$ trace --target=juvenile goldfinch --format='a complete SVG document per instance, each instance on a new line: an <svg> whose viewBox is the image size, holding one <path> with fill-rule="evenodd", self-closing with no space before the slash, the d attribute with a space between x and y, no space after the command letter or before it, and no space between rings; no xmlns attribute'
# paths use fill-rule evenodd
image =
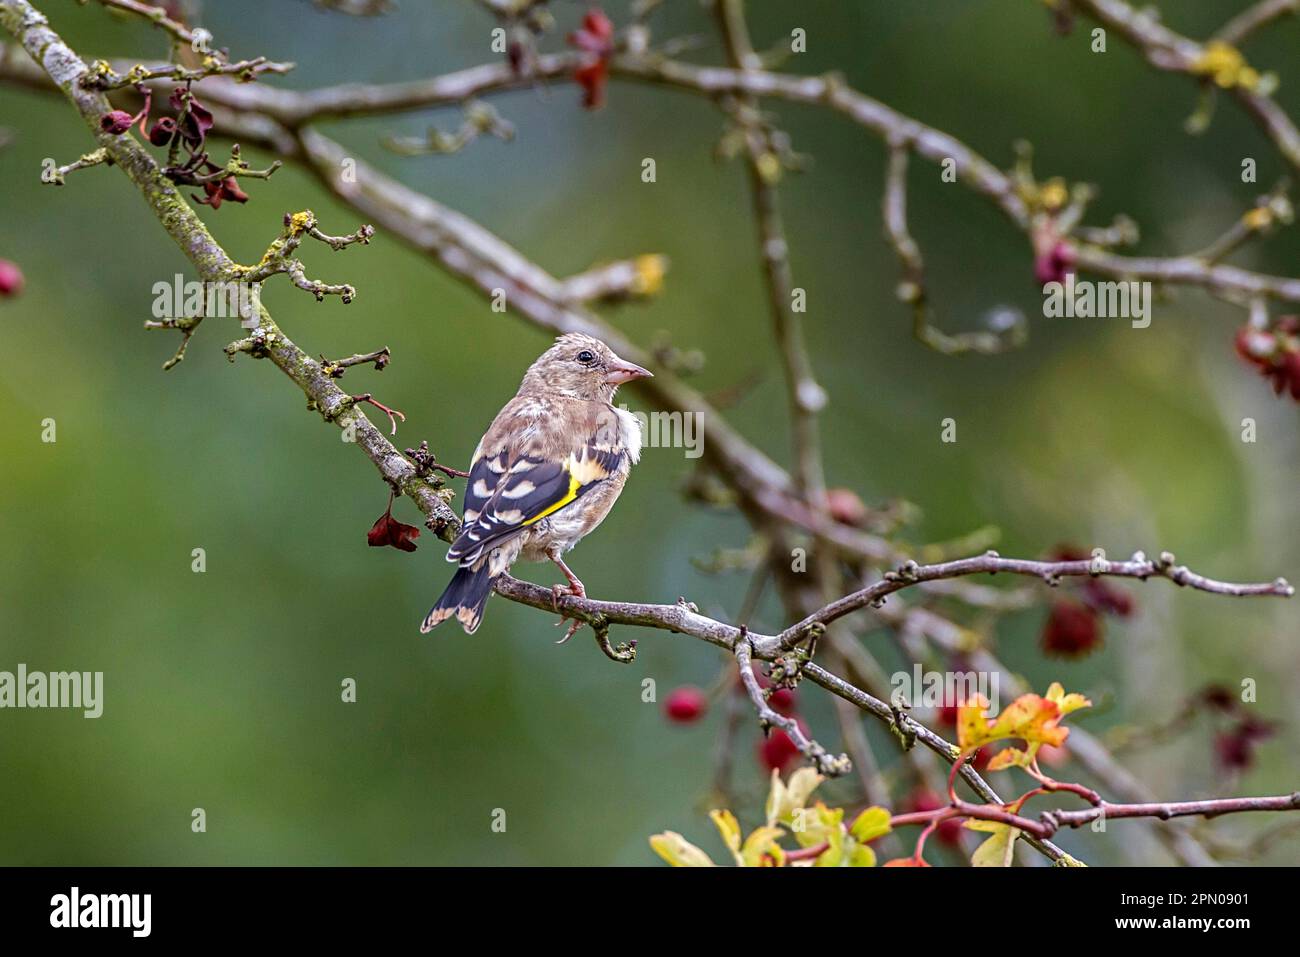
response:
<svg viewBox="0 0 1300 957"><path fill-rule="evenodd" d="M500 411L474 452L464 498L462 528L446 557L460 567L420 627L423 634L453 615L470 635L478 628L494 581L518 559L555 562L570 584L553 586L556 602L561 594L585 596L585 587L560 557L603 521L622 491L632 465L638 461L643 441L637 417L611 404L618 385L652 373L620 358L601 341L581 333L564 334L530 366L515 397Z"/></svg>

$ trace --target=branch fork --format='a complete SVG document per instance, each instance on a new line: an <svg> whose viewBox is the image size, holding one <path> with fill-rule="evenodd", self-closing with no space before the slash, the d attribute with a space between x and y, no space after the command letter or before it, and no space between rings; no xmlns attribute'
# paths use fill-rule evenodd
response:
<svg viewBox="0 0 1300 957"><path fill-rule="evenodd" d="M255 266L240 266L235 269L235 277L241 281L261 283L275 274L287 274L295 286L313 294L319 302L327 295L338 295L346 305L356 297L356 289L349 284L333 285L306 278L304 265L291 255L297 251L305 237L310 236L337 251L354 244L368 244L374 233L373 226L363 225L355 233L344 236L331 236L320 230L314 213L310 209L285 215L283 232L270 245L260 261Z"/></svg>

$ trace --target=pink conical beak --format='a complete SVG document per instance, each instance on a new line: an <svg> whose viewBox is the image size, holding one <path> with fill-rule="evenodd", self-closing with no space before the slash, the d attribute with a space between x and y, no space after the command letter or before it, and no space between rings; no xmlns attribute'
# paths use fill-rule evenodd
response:
<svg viewBox="0 0 1300 957"><path fill-rule="evenodd" d="M639 366L620 359L617 359L608 366L604 381L608 384L619 385L635 379L653 377L652 373Z"/></svg>

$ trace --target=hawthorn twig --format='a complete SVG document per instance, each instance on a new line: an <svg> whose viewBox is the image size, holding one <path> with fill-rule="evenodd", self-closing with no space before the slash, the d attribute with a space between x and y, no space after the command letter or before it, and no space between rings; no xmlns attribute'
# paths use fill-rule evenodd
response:
<svg viewBox="0 0 1300 957"><path fill-rule="evenodd" d="M1148 13L1136 9L1122 0L1069 0L1075 9L1091 17L1136 47L1156 69L1188 75L1203 83L1208 81L1199 70L1206 47L1194 40L1169 28ZM1300 171L1300 130L1272 96L1258 87L1236 84L1229 91L1260 126L1284 158ZM1234 25L1230 22L1214 39L1220 43L1233 44L1223 33L1238 34L1242 39L1259 25L1274 18L1270 6L1268 18L1260 18L1261 9L1257 5L1252 15Z"/></svg>
<svg viewBox="0 0 1300 957"><path fill-rule="evenodd" d="M1288 184L1284 181L1267 194L1259 198L1255 206L1241 217L1224 233L1204 250L1190 255L1209 264L1220 262L1252 238L1263 233L1270 232L1277 224L1290 224L1294 218L1294 210L1287 194Z"/></svg>
<svg viewBox="0 0 1300 957"><path fill-rule="evenodd" d="M567 81L580 58L570 53L540 56L530 77L521 79L507 64L491 63L422 81L384 85L351 84L304 91L288 91L218 79L205 86L205 103L237 112L222 112L218 129L264 145L290 159L302 159L304 143L295 143L295 130L302 139L309 123L324 119L397 112L459 103L468 98L511 90L537 79ZM956 138L924 124L848 87L839 76L809 77L693 65L657 56L627 53L614 56L609 63L612 78L662 85L709 97L750 93L811 105L824 105L882 139L903 135L916 155L936 163L952 160L965 186L992 201L1019 230L1030 228L1030 213L1007 174ZM1300 279L1265 275L1236 267L1207 264L1194 256L1130 257L1116 254L1105 246L1132 233L1127 228L1111 237L1092 227L1079 227L1078 266L1097 275L1199 287L1219 296L1262 296L1300 303ZM0 58L0 75L14 83L41 86L41 71L7 51ZM1300 164L1300 136L1284 115L1273 138L1284 151L1295 137L1293 164ZM327 149L330 141L311 131L315 146ZM391 221L388 228L405 238L403 224ZM356 189L340 191L346 200ZM407 229L415 229L413 218L408 217Z"/></svg>
<svg viewBox="0 0 1300 957"><path fill-rule="evenodd" d="M1003 573L1034 577L1050 582L1066 577L1108 576L1140 579L1165 578L1177 584L1220 595L1290 597L1295 591L1283 578L1264 583L1235 584L1211 579L1174 563L1173 556L1164 552L1159 560L1149 560L1139 554L1126 561L1108 563L1099 571L1094 559L1058 562L1003 558L993 553L931 565L911 564L872 585L831 602L776 635L764 635L704 616L683 604L661 605L562 596L558 608L589 624L602 617L607 623L645 626L690 635L735 653L735 646L743 636L757 659L772 661L806 639L811 628L827 624L898 591L930 581L981 574ZM506 576L497 579L497 593L532 607L553 611L551 590Z"/></svg>
<svg viewBox="0 0 1300 957"><path fill-rule="evenodd" d="M272 62L263 56L231 63L225 51L211 48L212 34L203 28L192 28L168 16L165 8L136 0L97 0L105 7L142 18L170 35L175 46L187 47L204 58L203 66L190 69L177 63L151 68L139 64L118 75L105 61L95 61L80 81L88 87L108 91L151 80L160 80L188 82L212 76L235 76L246 82L263 73L285 73L293 70L296 64Z"/></svg>
<svg viewBox="0 0 1300 957"><path fill-rule="evenodd" d="M390 435L396 436L397 431L397 423L399 419L404 422L406 417L402 412L386 405L373 398L372 393L365 393L351 397L353 403L369 403L387 414L391 425Z"/></svg>
<svg viewBox="0 0 1300 957"><path fill-rule="evenodd" d="M219 62L213 59L203 67L191 68L176 64L154 65L137 64L123 73L119 73L106 61L94 61L92 71L83 82L89 87L106 92L110 92L155 81L164 81L170 83L191 83L207 78L221 76L234 78L245 83L263 73L284 74L294 69L296 64L289 62L273 62L261 56L255 58L233 62Z"/></svg>
<svg viewBox="0 0 1300 957"><path fill-rule="evenodd" d="M175 329L182 332L182 340L173 356L165 362L162 367L164 371L168 371L184 359L187 347L191 338L202 321L203 316L168 318L161 320L145 320L144 329Z"/></svg>
<svg viewBox="0 0 1300 957"><path fill-rule="evenodd" d="M1235 16L1214 34L1214 39L1238 47L1253 33L1285 15L1300 12L1300 0L1259 0Z"/></svg>
<svg viewBox="0 0 1300 957"><path fill-rule="evenodd" d="M668 257L657 254L645 254L631 259L598 265L562 280L562 295L567 302L578 304L596 301L616 301L632 298L645 298L653 296L660 291L668 265Z"/></svg>
<svg viewBox="0 0 1300 957"><path fill-rule="evenodd" d="M383 371L391 359L390 349L386 346L369 353L352 355L341 359L329 360L321 355L322 370L332 378L341 378L347 368L361 364L374 363L375 371Z"/></svg>
<svg viewBox="0 0 1300 957"><path fill-rule="evenodd" d="M742 629L742 636L734 642L733 652L739 671L740 679L759 716L760 723L766 735L770 727L777 727L786 733L799 751L813 763L821 773L831 777L847 774L853 767L847 755L833 756L814 740L806 736L795 719L781 715L771 708L753 671L752 664L753 649L749 641L744 638Z"/></svg>
<svg viewBox="0 0 1300 957"><path fill-rule="evenodd" d="M464 118L460 127L450 134L431 127L423 137L393 136L384 138L382 142L385 147L399 155L414 156L433 154L444 155L459 152L485 134L505 142L511 141L515 133L514 126L500 116L496 109L486 102L472 100L464 105Z"/></svg>
<svg viewBox="0 0 1300 957"><path fill-rule="evenodd" d="M198 36L185 24L168 16L165 8L136 0L97 0L102 6L138 16L171 35L174 41L190 46L203 43L202 35Z"/></svg>
<svg viewBox="0 0 1300 957"><path fill-rule="evenodd" d="M427 441L421 441L419 448L407 448L404 453L416 464L416 477L423 477L436 470L453 477L468 478L471 472L461 470L437 463L435 455L429 448Z"/></svg>
<svg viewBox="0 0 1300 957"><path fill-rule="evenodd" d="M1062 827L1078 828L1099 819L1112 820L1140 818L1152 818L1163 820L1187 816L1210 818L1232 813L1288 811L1300 809L1300 791L1288 795L1215 799L1198 801L1122 804L1100 801L1092 807L1080 810L1044 810L1036 820L994 804L977 804L959 800L941 809L897 815L891 818L891 826L904 826L923 823L932 824L950 818L967 818L991 821L1008 825L1040 839L1052 838Z"/></svg>
<svg viewBox="0 0 1300 957"><path fill-rule="evenodd" d="M345 304L352 302L356 295L356 288L349 284L329 284L307 278L303 264L291 255L297 250L305 236L311 236L337 251L356 243L367 244L374 233L374 227L364 224L355 233L340 237L327 235L319 229L315 215L310 209L284 216L284 227L279 237L270 245L260 261L254 266L234 268L240 281L259 284L277 273L287 274L294 285L313 294L319 302L327 295L338 295Z"/></svg>
<svg viewBox="0 0 1300 957"><path fill-rule="evenodd" d="M101 148L84 154L72 163L52 169L48 175L42 176L42 181L48 184L60 186L65 185L65 178L67 174L75 171L100 165L111 165L112 161L105 150Z"/></svg>
<svg viewBox="0 0 1300 957"><path fill-rule="evenodd" d="M246 278L247 269L231 259L152 157L132 136L111 136L100 128L100 118L110 108L102 92L85 88L80 81L87 71L86 65L27 0L0 0L0 26L17 40L80 114L92 137L131 180L164 229L193 264L201 281L226 282ZM447 503L449 493L416 476L415 470L359 410L340 408L352 400L274 322L269 312L258 302L257 329L267 357L301 389L313 407L342 428L353 427L357 446L368 456L385 480L413 499L429 519L427 525L438 534L450 539L460 522Z"/></svg>
<svg viewBox="0 0 1300 957"><path fill-rule="evenodd" d="M1292 597L1295 589L1282 577L1271 582L1241 584L1218 581L1190 571L1186 566L1177 565L1172 553L1164 552L1154 561L1139 552L1127 561L1113 562L1090 559L1058 562L1003 558L991 551L981 556L931 565L908 562L893 572L887 572L880 581L832 602L782 633L779 640L783 647L793 647L809 626L817 623L826 624L861 608L881 602L888 595L919 582L977 574L1007 573L1040 578L1051 585L1061 578L1105 575L1142 579L1162 576L1181 586L1228 596L1269 596Z"/></svg>
<svg viewBox="0 0 1300 957"><path fill-rule="evenodd" d="M815 379L802 327L801 315L793 306L794 285L777 185L782 175L783 159L760 120L758 95L745 92L732 114L738 125L745 146L754 212L757 223L759 255L763 268L774 332L781 356L790 413L795 463L794 473L799 491L815 512L823 512L825 487L817 419L827 400L826 392ZM754 51L745 20L742 0L717 0L715 7L727 54L733 67L743 72L762 70L762 60Z"/></svg>
<svg viewBox="0 0 1300 957"><path fill-rule="evenodd" d="M950 355L972 352L991 354L1021 345L1025 337L1025 324L1018 321L1006 329L995 332L977 331L954 334L945 333L934 325L931 319L924 273L924 260L919 246L911 235L908 226L906 207L909 149L906 140L894 137L890 142L885 191L882 206L886 237L894 249L902 268L903 277L897 289L897 297L912 308L913 332L917 339L936 351Z"/></svg>
<svg viewBox="0 0 1300 957"><path fill-rule="evenodd" d="M395 5L392 0L310 0L318 7L347 15L362 17L370 17L383 15L395 9Z"/></svg>

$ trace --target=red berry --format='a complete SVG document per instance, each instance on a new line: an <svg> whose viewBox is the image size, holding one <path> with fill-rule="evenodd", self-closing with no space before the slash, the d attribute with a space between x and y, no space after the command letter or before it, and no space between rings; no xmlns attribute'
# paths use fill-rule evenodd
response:
<svg viewBox="0 0 1300 957"><path fill-rule="evenodd" d="M796 693L792 689L778 688L771 693L768 702L772 709L783 715L789 716L793 714L797 703Z"/></svg>
<svg viewBox="0 0 1300 957"><path fill-rule="evenodd" d="M697 720L705 714L708 704L706 695L702 690L694 686L683 686L673 690L666 699L664 709L667 716L670 720L681 723L691 723Z"/></svg>
<svg viewBox="0 0 1300 957"><path fill-rule="evenodd" d="M760 742L758 752L760 763L768 770L777 770L783 773L786 766L799 756L798 748L786 732L780 729L772 729L767 738Z"/></svg>
<svg viewBox="0 0 1300 957"><path fill-rule="evenodd" d="M1041 763L1051 767L1061 767L1068 763L1070 759L1068 748L1064 746L1043 745L1038 751L1038 759Z"/></svg>
<svg viewBox="0 0 1300 957"><path fill-rule="evenodd" d="M1041 646L1046 653L1067 657L1083 657L1090 653L1101 642L1101 626L1097 613L1091 608L1072 599L1063 598L1053 601L1041 640Z"/></svg>
<svg viewBox="0 0 1300 957"><path fill-rule="evenodd" d="M22 291L25 282L23 274L16 264L4 259L0 259L0 297L16 296Z"/></svg>
<svg viewBox="0 0 1300 957"><path fill-rule="evenodd" d="M802 757L795 743L784 730L775 727L759 742L758 757L761 765L769 771L774 769L784 773ZM792 715L802 733L807 737L808 729L806 724L802 719Z"/></svg>
<svg viewBox="0 0 1300 957"><path fill-rule="evenodd" d="M839 523L852 526L860 526L865 522L868 513L865 505L856 493L846 488L834 488L826 491L826 500L829 513L833 520Z"/></svg>

